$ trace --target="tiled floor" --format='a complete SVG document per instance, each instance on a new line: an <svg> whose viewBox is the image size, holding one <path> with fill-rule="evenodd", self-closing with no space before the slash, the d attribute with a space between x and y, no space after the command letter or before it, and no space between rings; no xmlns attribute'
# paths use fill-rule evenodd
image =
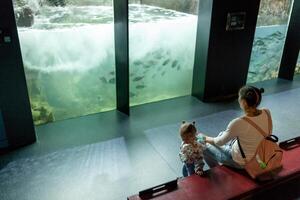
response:
<svg viewBox="0 0 300 200"><path fill-rule="evenodd" d="M175 125L184 119L204 118L208 116L213 116L224 111L233 110L238 111L239 107L236 101L231 101L219 103L203 103L192 97L183 97L174 99L135 107L131 109L130 118L116 111L107 112L58 122L36 127L38 142L0 157L0 199L6 200L65 199L86 199L117 200L124 199L128 196L148 187L176 178L179 174L180 164L174 154L176 147L166 141L165 153L160 151L147 136L147 131L167 125ZM299 103L300 91L300 76L293 81L275 80L263 82L256 85L265 87L266 93L264 97L263 105L271 108L278 130L290 129L282 138L288 138L297 135L297 131L300 127ZM283 193L289 191L290 187L282 187L279 191ZM276 195L271 199L276 199Z"/></svg>

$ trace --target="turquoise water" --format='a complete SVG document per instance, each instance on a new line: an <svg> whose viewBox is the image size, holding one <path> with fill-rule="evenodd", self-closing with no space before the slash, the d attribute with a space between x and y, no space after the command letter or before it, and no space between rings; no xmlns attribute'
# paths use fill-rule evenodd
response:
<svg viewBox="0 0 300 200"><path fill-rule="evenodd" d="M282 54L284 45L285 37L287 26L285 25L274 25L276 26L271 26L257 27L256 30L253 45L250 63L248 75L247 82L250 83L277 78Z"/></svg>
<svg viewBox="0 0 300 200"><path fill-rule="evenodd" d="M111 7L103 6L75 6L57 7L43 6L36 12L33 26L28 28L18 28L21 47L34 120L36 124L44 123L94 113L110 110L115 108L115 75L114 52L113 12Z"/></svg>
<svg viewBox="0 0 300 200"><path fill-rule="evenodd" d="M112 6L67 6L63 7L37 6L34 18L34 24L30 27L18 27L19 36L34 120L36 124L44 123L115 109L116 104L115 89L115 78L113 16ZM130 96L132 105L185 95L190 93L196 29L197 16L156 7L133 4L129 6L129 27L130 55Z"/></svg>
<svg viewBox="0 0 300 200"><path fill-rule="evenodd" d="M129 10L130 15L137 11L135 18L130 18L129 35L130 80L130 105L134 105L148 103L190 94L191 92L195 45L196 41L197 16L159 8L146 6L142 7L135 7L136 10ZM150 19L144 18L146 14ZM141 19L143 20L137 21L134 19Z"/></svg>
<svg viewBox="0 0 300 200"><path fill-rule="evenodd" d="M42 5L33 0L29 1L34 14L34 24L29 27L18 27L19 36L33 116L35 123L40 124L115 109L116 105L115 82L115 68L113 10L112 6L71 6L57 7ZM192 76L196 36L197 16L157 7L134 4L129 5L129 36L130 78L130 105L137 105L187 95L191 93ZM284 26L258 27L257 29L251 59L248 78L248 82L254 82L272 78L276 75L283 45L285 30ZM17 11L21 7L15 7Z"/></svg>

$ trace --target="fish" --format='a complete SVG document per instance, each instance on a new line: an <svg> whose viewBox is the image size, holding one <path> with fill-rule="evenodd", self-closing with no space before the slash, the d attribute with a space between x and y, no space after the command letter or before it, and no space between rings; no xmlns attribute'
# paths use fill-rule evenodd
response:
<svg viewBox="0 0 300 200"><path fill-rule="evenodd" d="M115 73L116 72L112 71L108 74L113 75L115 75Z"/></svg>
<svg viewBox="0 0 300 200"><path fill-rule="evenodd" d="M268 49L265 47L261 47L260 50L265 51Z"/></svg>
<svg viewBox="0 0 300 200"><path fill-rule="evenodd" d="M132 80L135 82L142 80L144 77L145 76L139 76L137 77L136 77Z"/></svg>
<svg viewBox="0 0 300 200"><path fill-rule="evenodd" d="M133 64L136 65L141 65L143 63L140 61L134 61Z"/></svg>
<svg viewBox="0 0 300 200"><path fill-rule="evenodd" d="M146 68L150 68L151 66L152 65L143 64L143 67Z"/></svg>
<svg viewBox="0 0 300 200"><path fill-rule="evenodd" d="M156 64L155 61L151 60L147 63L149 66L152 66Z"/></svg>
<svg viewBox="0 0 300 200"><path fill-rule="evenodd" d="M114 84L115 82L115 78L111 78L108 82L111 84Z"/></svg>
<svg viewBox="0 0 300 200"><path fill-rule="evenodd" d="M257 40L254 45L256 45L261 46L266 44L261 40Z"/></svg>
<svg viewBox="0 0 300 200"><path fill-rule="evenodd" d="M269 36L272 36L270 37L275 36L281 36L283 34L281 32L277 31Z"/></svg>
<svg viewBox="0 0 300 200"><path fill-rule="evenodd" d="M257 74L257 73L253 71L249 71L250 74Z"/></svg>
<svg viewBox="0 0 300 200"><path fill-rule="evenodd" d="M99 80L103 82L103 83L107 83L107 81L105 77L99 77Z"/></svg>
<svg viewBox="0 0 300 200"><path fill-rule="evenodd" d="M180 64L177 68L177 72L178 71L181 69Z"/></svg>
<svg viewBox="0 0 300 200"><path fill-rule="evenodd" d="M156 59L160 60L162 57L162 55L158 54L157 54L153 57Z"/></svg>
<svg viewBox="0 0 300 200"><path fill-rule="evenodd" d="M172 66L170 67L175 68L178 63L178 61L176 60L172 62Z"/></svg>
<svg viewBox="0 0 300 200"><path fill-rule="evenodd" d="M166 72L164 70L161 74L161 76L164 76Z"/></svg>
<svg viewBox="0 0 300 200"><path fill-rule="evenodd" d="M138 85L137 84L136 89L142 89L146 87L145 85Z"/></svg>
<svg viewBox="0 0 300 200"><path fill-rule="evenodd" d="M164 61L163 64L164 66L168 64L170 61L170 59L168 59Z"/></svg>
<svg viewBox="0 0 300 200"><path fill-rule="evenodd" d="M130 97L135 97L137 95L135 93L131 92L130 93Z"/></svg>
<svg viewBox="0 0 300 200"><path fill-rule="evenodd" d="M152 52L147 52L145 56L145 57L149 57L154 53Z"/></svg>

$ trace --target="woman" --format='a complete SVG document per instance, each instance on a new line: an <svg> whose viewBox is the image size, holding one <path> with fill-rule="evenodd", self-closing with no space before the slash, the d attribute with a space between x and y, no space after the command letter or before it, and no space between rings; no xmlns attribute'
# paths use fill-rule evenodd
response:
<svg viewBox="0 0 300 200"><path fill-rule="evenodd" d="M212 167L219 163L236 168L242 169L244 166L246 161L248 161L253 157L260 142L262 141L263 137L254 127L245 120L241 118L236 118L230 122L226 130L222 132L216 137L211 137L205 136L205 142L207 143L207 147L204 153L204 157L208 165ZM239 100L240 107L244 112L245 116L251 120L258 125L261 129L267 133L272 132L272 124L269 128L268 115L271 119L270 111L267 109L257 109L261 101L264 90L251 86L243 86L239 91ZM242 157L239 146L238 139L246 158L246 160Z"/></svg>

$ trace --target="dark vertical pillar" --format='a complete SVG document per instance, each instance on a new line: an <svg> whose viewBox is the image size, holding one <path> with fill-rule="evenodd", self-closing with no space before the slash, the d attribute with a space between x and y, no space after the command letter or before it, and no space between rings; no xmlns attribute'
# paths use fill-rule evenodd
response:
<svg viewBox="0 0 300 200"><path fill-rule="evenodd" d="M2 111L0 109L0 148L4 148L8 147L8 143L6 133L4 124L2 115Z"/></svg>
<svg viewBox="0 0 300 200"><path fill-rule="evenodd" d="M128 0L122 0L118 1L113 1L114 5L114 10L115 42L115 53L116 75L116 82L117 104L117 110L129 115L129 55L128 40L129 42L128 35Z"/></svg>
<svg viewBox="0 0 300 200"><path fill-rule="evenodd" d="M211 101L220 100L226 98L235 97L240 87L246 83L255 30L260 0L201 0L199 2L198 21L196 45L194 68L193 76L192 95L203 101ZM231 22L229 28L227 22ZM231 14L231 21L230 19L228 15Z"/></svg>
<svg viewBox="0 0 300 200"><path fill-rule="evenodd" d="M290 80L293 80L295 70L297 62L300 46L300 1L298 0L294 0L293 6L289 22L286 38L280 66L279 73L279 78Z"/></svg>
<svg viewBox="0 0 300 200"><path fill-rule="evenodd" d="M0 109L2 112L3 122L10 147L14 147L22 146L36 141L36 137L32 118L24 71L20 47L13 9L12 0L1 0L0 3Z"/></svg>
<svg viewBox="0 0 300 200"><path fill-rule="evenodd" d="M204 1L200 0L198 6L199 10L198 11L198 18L197 29L196 42L195 55L193 75L192 90L192 95L196 97L201 100L204 100L205 92L206 75L208 58L209 40L211 27L212 11L213 5L213 1L209 1L205 0Z"/></svg>

